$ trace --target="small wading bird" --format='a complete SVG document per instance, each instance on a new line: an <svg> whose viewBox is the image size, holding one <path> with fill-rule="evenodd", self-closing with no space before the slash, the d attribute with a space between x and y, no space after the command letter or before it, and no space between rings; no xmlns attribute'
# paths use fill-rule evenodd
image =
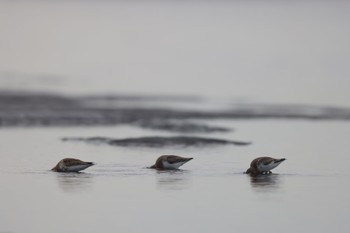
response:
<svg viewBox="0 0 350 233"><path fill-rule="evenodd" d="M286 160L285 158L277 159L269 157L260 157L253 160L250 165L250 168L247 169L246 174L250 174L253 176L255 176L261 174L268 174L272 173L271 170L278 166L281 163Z"/></svg>
<svg viewBox="0 0 350 233"><path fill-rule="evenodd" d="M50 170L57 172L78 172L87 168L95 164L92 162L85 162L78 159L70 158L64 158L53 168Z"/></svg>
<svg viewBox="0 0 350 233"><path fill-rule="evenodd" d="M162 155L157 159L155 164L152 166L148 168L150 168L162 170L170 170L179 169L180 165L181 166L194 158L186 158L178 156L172 155Z"/></svg>

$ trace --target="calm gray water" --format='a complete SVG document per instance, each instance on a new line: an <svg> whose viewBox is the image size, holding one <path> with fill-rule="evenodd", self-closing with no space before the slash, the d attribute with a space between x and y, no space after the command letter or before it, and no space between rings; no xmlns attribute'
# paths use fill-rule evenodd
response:
<svg viewBox="0 0 350 233"><path fill-rule="evenodd" d="M346 1L156 1L49 1L30 0L26 1L0 1L0 233L27 233L66 232L71 233L118 232L122 233L167 232L319 232L349 232L350 203L349 167L350 72L348 62L350 58L350 2ZM181 143L152 147L145 145L114 146L88 141L93 137L101 137L105 142L109 140L152 137L181 137L218 139L252 143L248 145L194 143L188 147ZM243 174L252 160L259 156L284 157L288 160L274 170L274 175L255 178ZM162 153L195 157L179 171L159 172L147 169ZM98 164L78 174L60 174L49 171L63 157L75 157ZM81 140L61 140L64 138L78 138ZM33 96L23 92L34 92Z"/></svg>
<svg viewBox="0 0 350 233"><path fill-rule="evenodd" d="M253 141L253 145L237 147L233 145L213 147L127 148L71 142L62 142L60 138L66 136L87 136L102 135L115 137L119 135L130 136L150 135L159 133L128 126L81 128L77 127L65 128L5 128L0 131L1 176L0 227L1 232L94 232L98 231L111 232L179 232L212 232L218 229L222 232L242 231L247 232L294 232L298 231L307 232L347 232L349 228L348 217L350 213L350 206L348 199L350 192L348 166L349 161L348 152L349 123L343 122L274 121L270 120L252 121L225 121L217 120L217 124L235 127L237 132L215 135L233 139L237 138ZM242 173L253 158L262 155L286 157L287 161L275 169L274 175L254 179ZM160 154L177 154L196 158L175 172L162 172L146 169ZM76 157L98 163L81 174L59 174L47 171L63 157Z"/></svg>

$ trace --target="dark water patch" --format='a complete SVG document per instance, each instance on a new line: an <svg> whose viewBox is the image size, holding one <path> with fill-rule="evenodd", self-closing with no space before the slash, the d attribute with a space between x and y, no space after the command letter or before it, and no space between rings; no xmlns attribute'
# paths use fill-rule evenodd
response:
<svg viewBox="0 0 350 233"><path fill-rule="evenodd" d="M188 120L203 119L287 119L330 120L350 120L350 109L346 108L309 106L299 105L280 105L250 104L230 106L225 110L215 110L211 109L199 110L192 109L188 110L177 108L160 107L152 104L153 99L149 99L147 105L135 105L135 99L131 98L111 97L106 97L108 104L101 104L101 99L106 100L102 96L90 97L81 96L77 97L32 93L22 93L0 92L0 127L21 126L77 126L82 125L87 126L129 124L136 125L147 128L180 132L224 132L229 130L227 128L215 127L183 122ZM170 107L177 99L171 99ZM177 124L168 123L174 121L182 122ZM138 99L142 97L134 97Z"/></svg>
<svg viewBox="0 0 350 233"><path fill-rule="evenodd" d="M87 105L92 105L103 107L122 106L125 104L130 104L130 103L143 105L149 103L156 103L163 102L167 103L172 102L172 103L187 102L198 103L202 101L202 99L198 97L194 96L187 96L165 95L154 95L150 96L136 95L96 95L92 96L86 96L79 98L81 102Z"/></svg>
<svg viewBox="0 0 350 233"><path fill-rule="evenodd" d="M236 141L220 139L210 138L196 137L176 136L178 137L143 137L133 138L117 139L101 137L97 137L83 138L76 137L70 138L69 137L61 139L64 141L83 141L88 143L101 144L106 144L114 146L137 147L157 147L178 146L182 146L186 147L189 146L201 146L224 145L236 145L241 146L250 145L250 142Z"/></svg>
<svg viewBox="0 0 350 233"><path fill-rule="evenodd" d="M233 130L227 127L209 126L210 125L192 123L175 121L142 121L135 124L143 128L157 130L176 132L185 133L204 133L223 132L228 132Z"/></svg>
<svg viewBox="0 0 350 233"><path fill-rule="evenodd" d="M35 109L60 109L75 108L80 105L78 99L74 98L57 95L46 94L38 93L29 93L23 92L25 93L9 92L0 92L0 108L9 110L14 109L12 110L30 109L34 110Z"/></svg>

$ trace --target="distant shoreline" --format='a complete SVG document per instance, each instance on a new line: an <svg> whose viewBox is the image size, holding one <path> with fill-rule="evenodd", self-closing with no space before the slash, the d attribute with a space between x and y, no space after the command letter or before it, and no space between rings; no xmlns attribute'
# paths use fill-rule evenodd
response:
<svg viewBox="0 0 350 233"><path fill-rule="evenodd" d="M211 109L203 110L192 110L170 107L166 107L157 105L157 101L161 99L163 103L169 102L169 106L177 102L180 107L183 102L192 102L198 105L204 102L197 99L184 99L180 97L165 98L158 96L150 98L144 98L141 96L84 96L76 97L50 94L34 93L0 92L0 127L43 126L41 127L54 126L90 126L107 125L130 124L153 129L185 132L188 131L201 132L230 131L231 129L194 123L193 120L204 119L267 119L310 120L350 120L350 108L309 106L305 105L241 104L230 106L225 110L215 110Z"/></svg>

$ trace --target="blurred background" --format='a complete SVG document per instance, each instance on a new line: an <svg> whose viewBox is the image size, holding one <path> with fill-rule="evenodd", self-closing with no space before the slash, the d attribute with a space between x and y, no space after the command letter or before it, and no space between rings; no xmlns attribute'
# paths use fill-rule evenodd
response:
<svg viewBox="0 0 350 233"><path fill-rule="evenodd" d="M350 1L254 1L226 0L216 1L162 1L84 0L41 1L37 0L19 1L10 1L2 0L0 4L0 90L5 91L37 91L70 94L183 95L275 103L296 103L350 107L350 65L350 26Z"/></svg>

